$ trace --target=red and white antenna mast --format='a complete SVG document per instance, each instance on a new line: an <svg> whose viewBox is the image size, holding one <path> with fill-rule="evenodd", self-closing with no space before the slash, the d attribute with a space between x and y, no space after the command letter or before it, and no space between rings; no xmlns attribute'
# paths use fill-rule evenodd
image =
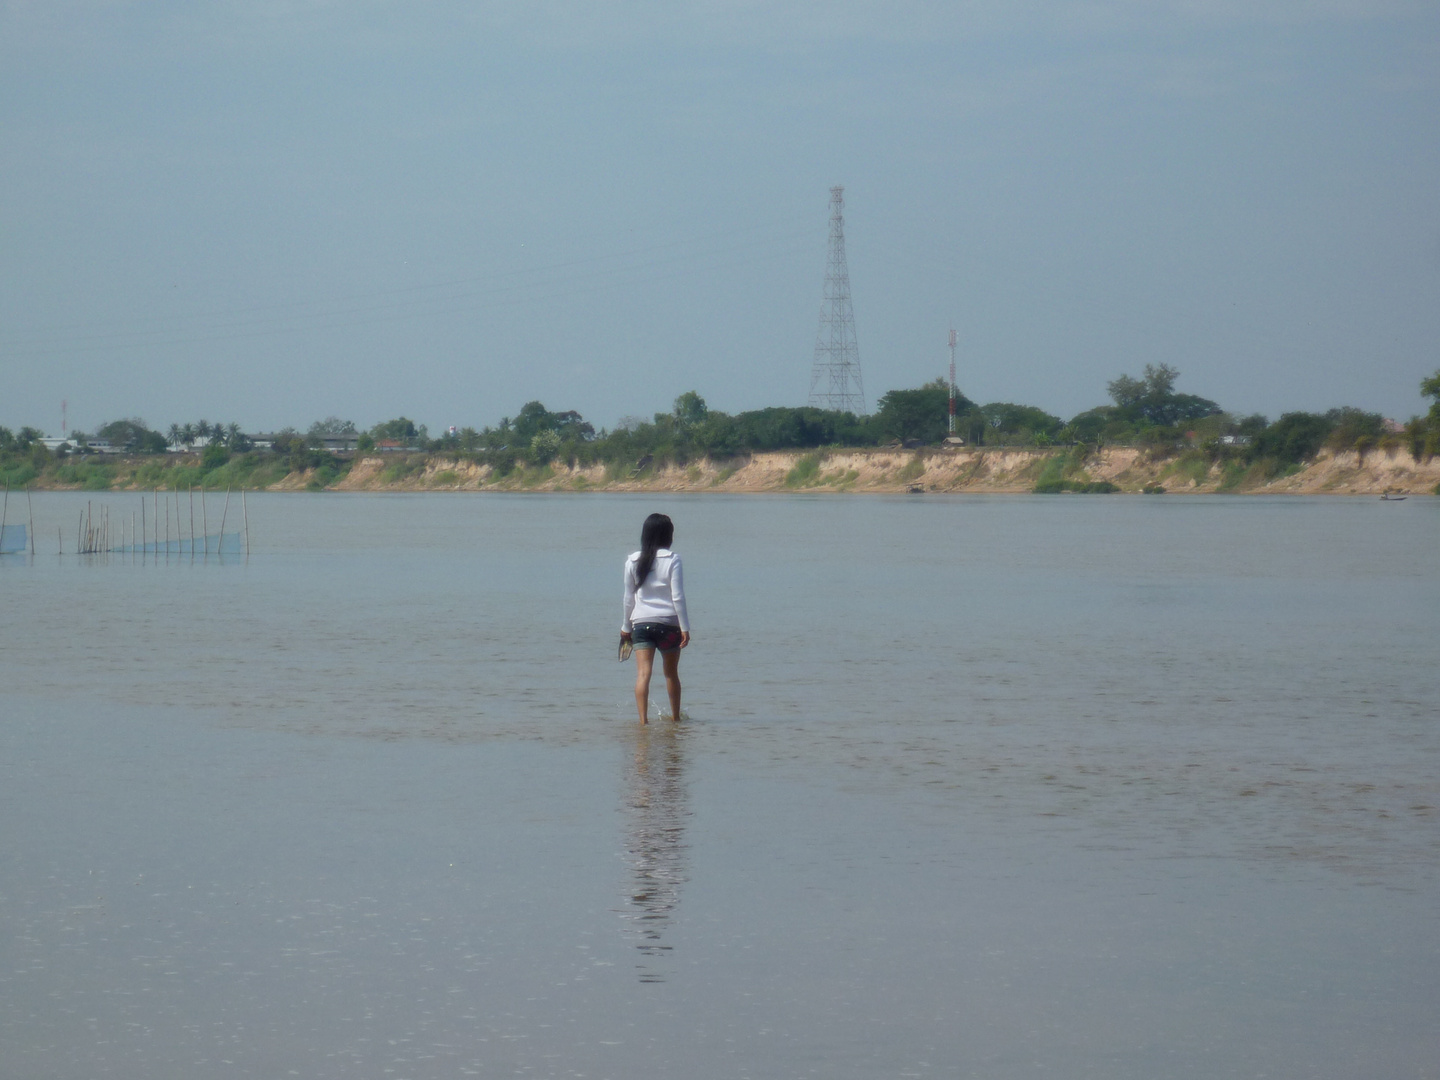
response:
<svg viewBox="0 0 1440 1080"><path fill-rule="evenodd" d="M956 396L957 398L955 353L957 342L957 335L955 330L952 326L949 333L950 364L949 371L949 416L948 427L949 435L954 436L956 432Z"/></svg>
<svg viewBox="0 0 1440 1080"><path fill-rule="evenodd" d="M67 438L67 416L68 400L62 398L62 439Z"/></svg>

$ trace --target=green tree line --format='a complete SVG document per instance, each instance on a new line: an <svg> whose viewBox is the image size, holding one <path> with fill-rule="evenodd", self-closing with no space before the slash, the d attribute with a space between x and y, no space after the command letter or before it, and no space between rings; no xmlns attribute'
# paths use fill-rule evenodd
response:
<svg viewBox="0 0 1440 1080"><path fill-rule="evenodd" d="M160 455L171 449L202 446L199 463L184 466L204 477L226 469L318 470L325 483L345 469L344 458L326 450L337 442L363 453L387 450L449 454L484 462L503 475L518 467L537 468L558 460L580 465L607 464L634 473L654 464L729 457L770 450L804 450L831 447L934 446L949 436L949 387L939 378L920 387L887 391L868 417L810 407L772 407L731 414L711 409L694 390L679 395L669 412L628 419L609 430L597 430L576 411L553 411L533 400L494 426L454 428L432 439L426 428L401 415L361 431L354 422L333 416L315 422L304 434L290 427L274 434L267 450L256 449L238 424L172 423L164 434L133 417L98 426L94 436L75 433L76 450L50 452L32 426L13 432L0 426L0 481L17 487L85 455L99 438L131 455ZM1065 420L1033 406L1004 402L980 404L958 395L954 436L969 446L1140 446L1157 455L1199 451L1215 460L1265 464L1274 472L1313 459L1321 450L1407 452L1419 462L1440 454L1440 370L1420 382L1421 395L1432 400L1427 415L1412 417L1402 430L1391 430L1380 414L1346 406L1323 413L1289 412L1272 421L1263 415L1234 416L1214 401L1177 390L1180 371L1164 364L1147 366L1139 376L1122 374L1107 385L1110 402ZM101 466L69 465L69 476L99 477Z"/></svg>

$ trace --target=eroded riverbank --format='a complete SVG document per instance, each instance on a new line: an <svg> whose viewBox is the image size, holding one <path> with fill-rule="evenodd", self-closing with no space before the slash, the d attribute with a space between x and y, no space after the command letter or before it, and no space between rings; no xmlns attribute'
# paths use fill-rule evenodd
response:
<svg viewBox="0 0 1440 1080"><path fill-rule="evenodd" d="M1071 488L1137 493L1162 489L1168 493L1341 494L1431 494L1440 489L1440 457L1417 461L1407 451L1325 452L1307 465L1282 466L1266 461L1215 460L1197 449L1166 457L1130 447L1081 448L993 448L855 449L762 452L721 459L703 458L685 463L552 463L502 469L474 459L443 454L389 453L330 459L293 470L285 457L245 454L207 472L191 454L138 458L90 457L26 481L34 490L150 490L158 487L292 491L642 491L763 493L800 490L869 493L926 492L1007 494Z"/></svg>
<svg viewBox="0 0 1440 1080"><path fill-rule="evenodd" d="M1308 466L1269 477L1263 468L1212 462L1198 454L1155 459L1134 448L1107 448L1083 456L1066 450L964 449L864 450L766 452L728 460L703 459L684 465L657 465L620 473L605 464L568 466L563 463L501 475L486 464L437 456L403 463L376 456L362 457L332 489L351 491L414 490L550 490L775 492L801 490L894 493L916 489L935 492L1028 493L1046 476L1112 484L1127 493L1161 486L1168 492L1241 492L1317 494L1431 493L1440 482L1440 458L1417 463L1406 453L1324 454ZM305 488L309 477L292 475L276 488Z"/></svg>

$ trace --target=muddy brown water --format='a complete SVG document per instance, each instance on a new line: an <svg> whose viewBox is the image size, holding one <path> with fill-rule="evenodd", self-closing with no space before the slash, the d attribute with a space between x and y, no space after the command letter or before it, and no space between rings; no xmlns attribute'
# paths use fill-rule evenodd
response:
<svg viewBox="0 0 1440 1080"><path fill-rule="evenodd" d="M1440 1075L1440 845L1439 500L1222 497L1190 500L991 497L265 495L250 499L250 558L0 558L0 1062L6 1075L74 1078L575 1076L606 1077L1428 1077ZM614 661L621 562L653 509L671 513L686 566L695 641L682 662L688 720L636 728L627 667ZM37 535L71 520L87 496L36 495Z"/></svg>

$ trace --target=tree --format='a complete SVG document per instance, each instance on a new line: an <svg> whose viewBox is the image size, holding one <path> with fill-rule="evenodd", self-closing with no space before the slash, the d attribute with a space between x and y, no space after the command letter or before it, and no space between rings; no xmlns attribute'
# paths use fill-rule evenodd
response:
<svg viewBox="0 0 1440 1080"><path fill-rule="evenodd" d="M1284 414L1256 438L1250 451L1253 458L1272 458L1283 463L1292 464L1314 457L1335 425L1333 420L1324 416L1302 412Z"/></svg>
<svg viewBox="0 0 1440 1080"><path fill-rule="evenodd" d="M559 434L554 429L546 429L537 432L530 442L530 455L532 463L536 465L543 465L553 460L560 449L561 441Z"/></svg>
<svg viewBox="0 0 1440 1080"><path fill-rule="evenodd" d="M371 428L369 433L377 443L383 441L395 441L408 443L416 438L418 434L418 430L415 424L404 415L390 420L376 424Z"/></svg>
<svg viewBox="0 0 1440 1080"><path fill-rule="evenodd" d="M526 403L513 421L513 426L519 440L527 446L538 432L545 430L552 430L554 425L553 415L537 400Z"/></svg>
<svg viewBox="0 0 1440 1080"><path fill-rule="evenodd" d="M1127 375L1121 375L1107 385L1107 391L1118 408L1138 412L1147 390L1146 382Z"/></svg>
<svg viewBox="0 0 1440 1080"><path fill-rule="evenodd" d="M595 434L593 426L584 420L581 414L573 409L560 413L552 414L555 425L553 429L561 436L562 440L590 440L594 438Z"/></svg>
<svg viewBox="0 0 1440 1080"><path fill-rule="evenodd" d="M1351 406L1331 410L1324 415L1333 427L1326 439L1326 445L1337 451L1355 449L1362 452L1374 446L1384 433L1384 418L1380 413L1369 413Z"/></svg>
<svg viewBox="0 0 1440 1080"><path fill-rule="evenodd" d="M229 453L220 442L211 442L203 449L201 461L202 468L208 471L222 466L229 461Z"/></svg>
<svg viewBox="0 0 1440 1080"><path fill-rule="evenodd" d="M673 409L676 421L683 426L694 426L703 422L708 414L709 410L703 398L696 392L692 390L684 393L675 399Z"/></svg>
<svg viewBox="0 0 1440 1080"><path fill-rule="evenodd" d="M1420 385L1421 396L1434 399L1429 410L1428 418L1432 424L1440 422L1440 369L1433 374L1423 379Z"/></svg>
<svg viewBox="0 0 1440 1080"><path fill-rule="evenodd" d="M305 450L305 439L292 427L287 427L273 434L271 440L271 451L278 455L294 454Z"/></svg>
<svg viewBox="0 0 1440 1080"><path fill-rule="evenodd" d="M1246 417L1235 418L1227 425L1230 434L1253 437L1260 435L1270 424L1266 416L1257 413Z"/></svg>
<svg viewBox="0 0 1440 1080"><path fill-rule="evenodd" d="M773 407L739 413L728 426L716 419L724 414L710 414L706 423L712 423L732 446L754 451L807 448L831 445L858 445L869 441L869 434L855 414L806 406L797 408Z"/></svg>
<svg viewBox="0 0 1440 1080"><path fill-rule="evenodd" d="M1060 418L1047 413L1037 407L1001 402L997 402L977 407L973 411L983 417L985 430L989 433L1029 440L1037 436L1051 438L1065 426Z"/></svg>
<svg viewBox="0 0 1440 1080"><path fill-rule="evenodd" d="M130 453L145 454L164 452L167 444L165 438L159 433L150 430L143 419L132 418L112 421L102 425L96 431L97 437L107 440L114 446L119 447Z"/></svg>
<svg viewBox="0 0 1440 1080"><path fill-rule="evenodd" d="M594 438L594 429L577 411L551 412L540 401L532 401L525 404L514 419L506 418L501 423L501 430L513 430L514 445L530 446L536 435L542 432L555 432L563 442L586 441Z"/></svg>
<svg viewBox="0 0 1440 1080"><path fill-rule="evenodd" d="M355 435L357 431L356 426L353 421L344 419L331 415L322 420L318 420L312 424L307 433L308 437L317 438L348 436Z"/></svg>
<svg viewBox="0 0 1440 1080"><path fill-rule="evenodd" d="M1107 389L1116 406L1121 418L1166 427L1218 414L1222 411L1215 402L1193 395L1175 393L1173 388L1181 372L1165 364L1156 365L1146 364L1143 380L1123 374L1108 384Z"/></svg>
<svg viewBox="0 0 1440 1080"><path fill-rule="evenodd" d="M911 390L891 390L881 397L872 422L881 436L905 441L916 440L926 443L935 443L943 439L948 431L949 385L944 379L936 379L920 388ZM962 396L957 397L957 411L969 411L974 404Z"/></svg>

